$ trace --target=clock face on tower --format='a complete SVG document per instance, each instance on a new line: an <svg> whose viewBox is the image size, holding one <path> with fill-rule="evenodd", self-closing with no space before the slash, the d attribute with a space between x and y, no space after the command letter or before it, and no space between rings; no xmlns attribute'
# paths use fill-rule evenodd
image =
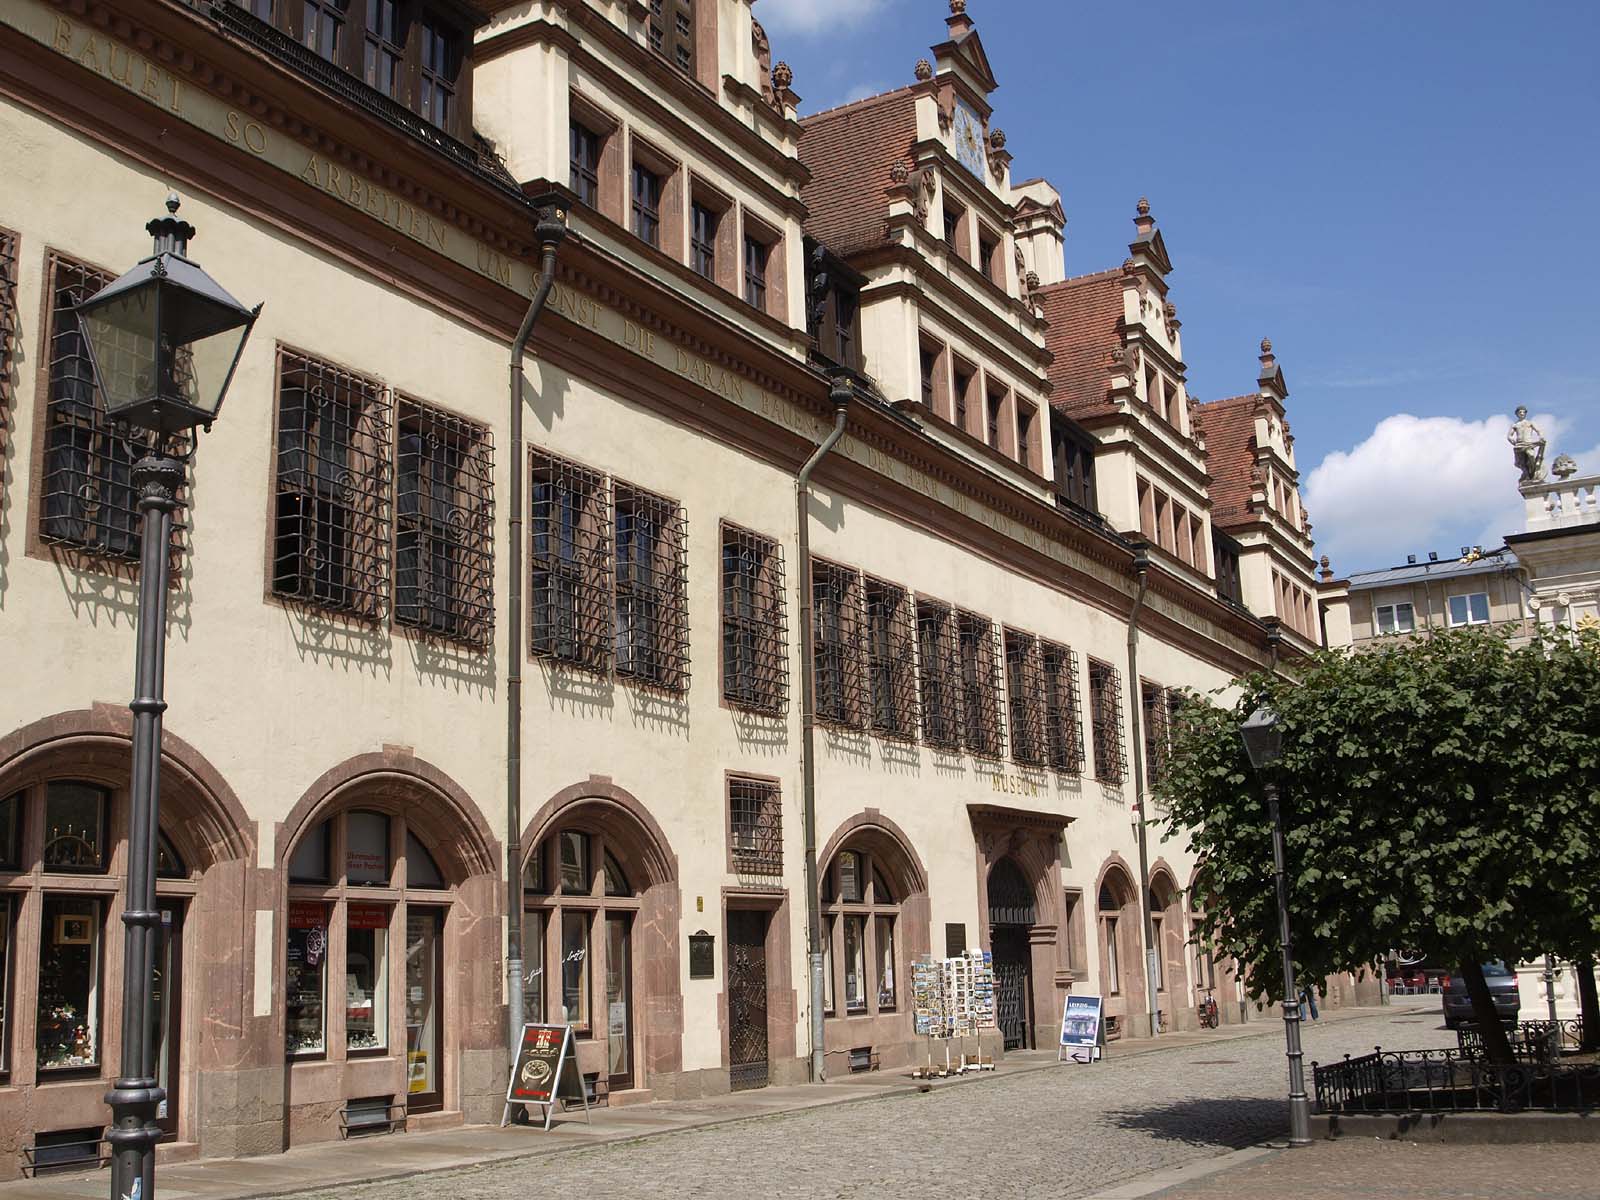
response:
<svg viewBox="0 0 1600 1200"><path fill-rule="evenodd" d="M959 162L981 180L986 178L983 123L976 113L967 104L958 100L955 104L951 125L951 135L954 154Z"/></svg>

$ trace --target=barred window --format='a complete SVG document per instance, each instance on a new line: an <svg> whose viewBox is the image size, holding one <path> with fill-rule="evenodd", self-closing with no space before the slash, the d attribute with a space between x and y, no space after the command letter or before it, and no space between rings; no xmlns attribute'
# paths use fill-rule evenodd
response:
<svg viewBox="0 0 1600 1200"><path fill-rule="evenodd" d="M1084 751L1080 713L1076 653L1069 648L1044 640L1041 644L1041 668L1044 702L1044 730L1049 765L1058 772L1075 776L1082 772Z"/></svg>
<svg viewBox="0 0 1600 1200"><path fill-rule="evenodd" d="M814 559L812 567L813 633L813 661L816 719L827 724L856 728L865 724L863 618L860 574L847 568Z"/></svg>
<svg viewBox="0 0 1600 1200"><path fill-rule="evenodd" d="M114 279L110 273L52 254L48 264L50 312L47 340L49 359L41 498L41 538L50 543L74 547L106 559L137 562L140 555L140 516L131 478L133 462L155 443L153 435L114 426L100 403L86 341L74 308ZM186 432L163 443L176 457L186 458L193 444L193 435ZM183 528L175 520L170 548L174 558L183 552Z"/></svg>
<svg viewBox="0 0 1600 1200"><path fill-rule="evenodd" d="M783 867L781 794L777 782L737 776L728 779L731 858L735 872L741 874L781 876Z"/></svg>
<svg viewBox="0 0 1600 1200"><path fill-rule="evenodd" d="M398 423L395 622L483 648L491 642L494 622L493 583L493 449L490 431L485 427L401 397L397 405Z"/></svg>
<svg viewBox="0 0 1600 1200"><path fill-rule="evenodd" d="M1090 702L1095 778L1104 782L1121 783L1126 773L1121 716L1120 676L1115 666L1090 658L1089 666Z"/></svg>
<svg viewBox="0 0 1600 1200"><path fill-rule="evenodd" d="M3 459L9 422L9 414L13 399L14 340L17 322L17 237L10 230L0 229L0 459Z"/></svg>
<svg viewBox="0 0 1600 1200"><path fill-rule="evenodd" d="M939 601L918 600L916 608L919 655L921 714L924 740L932 746L948 749L960 748L962 738L960 661L958 657L954 610Z"/></svg>
<svg viewBox="0 0 1600 1200"><path fill-rule="evenodd" d="M601 672L610 668L614 618L610 582L612 533L605 475L539 450L531 452L530 481L530 542L531 546L530 645L531 653Z"/></svg>
<svg viewBox="0 0 1600 1200"><path fill-rule="evenodd" d="M639 683L681 693L689 683L687 601L686 523L682 507L674 502L619 481L614 484L615 516L615 649L617 672Z"/></svg>
<svg viewBox="0 0 1600 1200"><path fill-rule="evenodd" d="M912 600L906 589L868 576L864 581L867 630L867 670L870 688L870 720L872 730L881 736L900 739L915 739L918 722L918 703L916 665L916 635Z"/></svg>
<svg viewBox="0 0 1600 1200"><path fill-rule="evenodd" d="M382 385L333 365L282 348L279 355L279 393L272 590L277 594L374 621L384 618L388 599L390 531L391 409Z"/></svg>
<svg viewBox="0 0 1600 1200"><path fill-rule="evenodd" d="M1171 743L1172 719L1182 699L1179 694L1156 683L1141 679L1142 729L1147 787L1153 795L1165 781Z"/></svg>
<svg viewBox="0 0 1600 1200"><path fill-rule="evenodd" d="M1045 764L1044 712L1046 701L1040 640L1035 635L1007 629L1004 635L1008 692L1008 715L1013 759L1021 764L1040 766Z"/></svg>
<svg viewBox="0 0 1600 1200"><path fill-rule="evenodd" d="M994 625L988 619L966 611L958 611L964 748L974 755L997 758L1004 751L1004 736L999 713L999 672Z"/></svg>
<svg viewBox="0 0 1600 1200"><path fill-rule="evenodd" d="M722 695L734 705L773 715L786 712L788 693L786 627L782 549L774 540L726 523L722 531Z"/></svg>

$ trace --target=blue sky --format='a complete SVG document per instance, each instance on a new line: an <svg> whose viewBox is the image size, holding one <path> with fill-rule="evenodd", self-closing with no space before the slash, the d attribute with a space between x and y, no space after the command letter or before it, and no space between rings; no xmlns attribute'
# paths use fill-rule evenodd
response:
<svg viewBox="0 0 1600 1200"><path fill-rule="evenodd" d="M1205 400L1251 389L1259 338L1270 335L1292 390L1289 415L1317 541L1341 572L1383 565L1432 548L1449 553L1513 530L1521 509L1503 433L1515 404L1528 404L1558 451L1575 454L1584 473L1600 472L1600 307L1592 297L1600 260L1600 66L1600 5L1588 0L1279 3L1149 0L1138 6L1035 0L970 0L969 7L999 81L994 123L1007 131L1015 179L1045 175L1064 196L1068 274L1101 269L1124 258L1136 199L1147 194L1168 244L1192 392ZM945 0L763 0L755 7L809 112L912 81L915 61L944 36Z"/></svg>

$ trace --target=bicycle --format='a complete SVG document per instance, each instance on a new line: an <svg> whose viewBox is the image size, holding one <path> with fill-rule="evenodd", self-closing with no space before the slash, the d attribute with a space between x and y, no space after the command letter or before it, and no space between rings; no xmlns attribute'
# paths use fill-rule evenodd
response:
<svg viewBox="0 0 1600 1200"><path fill-rule="evenodd" d="M1207 1029L1214 1029L1218 1027L1220 1020L1219 1008L1213 995L1208 990L1208 995L1199 1007L1199 1018L1201 1027Z"/></svg>

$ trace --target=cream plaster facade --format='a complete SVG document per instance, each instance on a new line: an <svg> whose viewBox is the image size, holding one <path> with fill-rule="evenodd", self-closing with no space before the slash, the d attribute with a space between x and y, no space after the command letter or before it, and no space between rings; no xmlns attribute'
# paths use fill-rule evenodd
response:
<svg viewBox="0 0 1600 1200"><path fill-rule="evenodd" d="M611 838L630 884L633 949L621 1072L598 1031L582 1040L579 1063L621 1102L723 1091L730 1085L729 913L764 912L769 1078L801 1081L809 1048L799 702L756 716L724 700L722 522L770 537L784 552L787 679L801 677L793 475L828 429L829 379L809 361L794 97L758 57L746 0L715 4L710 99L651 57L635 6L548 0L485 15L474 74L474 124L496 140L513 182L465 166L301 74L271 33L155 0L109 0L105 30L40 0L16 0L0 24L0 227L14 235L14 327L0 503L0 634L9 686L0 690L0 795L80 778L108 788L110 866L92 881L39 869L0 875L14 923L7 1088L0 1090L0 1176L21 1170L38 1133L98 1127L116 1054L126 731L137 586L126 568L48 544L39 536L52 369L50 255L118 272L147 251L140 225L176 186L204 269L262 311L214 431L200 434L183 515L189 534L170 604L166 715L168 812L192 869L162 894L186 909L171 1154L249 1154L335 1137L350 1102L384 1097L404 1108L414 1063L399 1042L413 985L395 948L387 961L390 1043L372 1054L333 1044L349 1016L329 1013L326 1054L285 1058L287 939L299 904L326 905L333 955L350 954L339 913L384 906L397 944L412 913L438 914L440 945L436 1111L403 1114L412 1127L497 1119L503 1081L506 674L524 675L521 857L568 827ZM891 1068L911 1054L910 957L944 950L947 925L989 947L988 873L1001 860L1024 863L1033 898L1025 1040L1049 1044L1068 989L1109 992L1122 1030L1148 1029L1141 973L1136 780L1094 778L1088 660L1121 675L1116 725L1126 758L1138 762L1140 680L1207 693L1272 657L1266 629L1180 570L1154 565L1140 623L1139 679L1128 679L1128 624L1137 590L1130 543L1058 511L1047 454L1029 464L893 402L917 396L919 339L934 335L1035 412L1040 446L1049 415L1042 318L1022 297L1006 210L1023 198L1060 213L1054 190L1035 182L1012 192L1004 162L992 186L940 163L933 210L949 189L1004 230L999 288L941 259L943 228L908 220L902 237L921 257L868 272L861 327L868 381L857 387L845 439L818 472L810 503L813 553L1075 651L1085 763L1076 774L896 740L858 730L818 732L816 841L830 852L865 844L895 864L899 1006L827 1021L828 1070L866 1044ZM275 595L272 563L281 348L312 357L480 425L493 441L493 586L497 607L508 592L506 351L535 279L526 190L565 183L572 96L614 117L624 163L635 140L727 200L741 237L751 217L781 239L766 313L689 270L683 206L659 250L635 244L622 220L576 205L556 287L524 365L528 445L673 500L687 521L688 684L675 694L538 658L509 665L503 617L483 648L422 637L389 619L358 621ZM43 903L87 889L102 898L98 1062L54 1083L40 1078L33 1042ZM414 833L443 878L429 886L411 844L395 832L397 875L366 893L336 880L308 900L290 865L322 819L374 808ZM1195 866L1186 844L1150 833L1165 982L1156 1004L1171 1027L1192 1024L1200 988L1181 899ZM781 800L782 872L755 884L730 866L728 774L776 782ZM1043 279L1059 274L1059 226L1036 218L1022 260ZM1121 988L1112 989L1097 899L1116 880ZM717 939L711 975L695 977L685 939L703 928ZM918 99L918 132L942 138L934 99ZM949 50L938 68L979 86L967 59Z"/></svg>

